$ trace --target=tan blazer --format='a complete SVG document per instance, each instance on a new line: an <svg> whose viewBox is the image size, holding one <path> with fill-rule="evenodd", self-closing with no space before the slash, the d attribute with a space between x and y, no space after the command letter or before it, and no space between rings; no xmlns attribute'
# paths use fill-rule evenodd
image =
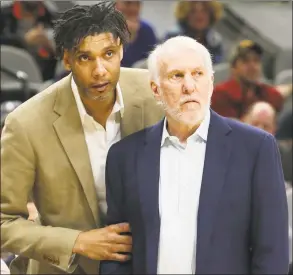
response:
<svg viewBox="0 0 293 275"><path fill-rule="evenodd" d="M79 232L101 227L96 192L86 144L79 115L71 87L71 75L56 83L23 104L7 117L1 140L1 247L3 251L8 251L22 256L12 264L11 271L17 273L42 274L72 272L68 267L74 244ZM121 123L122 136L128 135L158 122L164 114L156 105L152 96L146 70L132 69L122 69L119 82L121 87L125 109ZM79 256L77 260L78 266L73 272L77 274L98 272L99 263ZM27 221L28 214L26 204L32 191L40 219L36 222ZM22 257L30 258L29 262Z"/></svg>

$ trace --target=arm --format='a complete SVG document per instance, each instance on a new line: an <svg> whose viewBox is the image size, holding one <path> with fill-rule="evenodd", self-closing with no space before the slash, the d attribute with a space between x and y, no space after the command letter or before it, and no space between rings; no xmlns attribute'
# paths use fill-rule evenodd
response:
<svg viewBox="0 0 293 275"><path fill-rule="evenodd" d="M24 129L11 115L8 115L4 129L1 138L1 250L6 251L42 262L54 265L67 272L72 252L72 250L80 231L69 229L38 225L31 221L27 220L28 216L27 203L34 187L37 162L34 150Z"/></svg>
<svg viewBox="0 0 293 275"><path fill-rule="evenodd" d="M109 225L123 222L127 222L125 216L123 212L124 206L124 200L123 196L124 192L123 187L121 175L119 170L117 157L119 157L117 153L115 153L115 145L110 148L107 158L106 167L106 196L108 209L107 210L107 223ZM131 260L127 262L102 261L100 265L100 275L111 274L132 274L132 264Z"/></svg>
<svg viewBox="0 0 293 275"><path fill-rule="evenodd" d="M251 236L252 252L252 267L251 274L288 274L289 261L289 257L288 221L288 211L285 187L280 157L274 136L266 135L259 150L254 173L252 185L252 232Z"/></svg>

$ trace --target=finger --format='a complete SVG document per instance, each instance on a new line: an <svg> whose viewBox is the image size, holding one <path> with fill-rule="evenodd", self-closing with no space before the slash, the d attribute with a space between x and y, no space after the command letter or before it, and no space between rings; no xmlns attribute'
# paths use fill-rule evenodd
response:
<svg viewBox="0 0 293 275"><path fill-rule="evenodd" d="M122 223L118 224L110 225L109 228L112 232L120 233L125 232L131 232L130 225L127 223Z"/></svg>
<svg viewBox="0 0 293 275"><path fill-rule="evenodd" d="M117 253L113 253L109 255L109 260L112 261L116 261L123 262L127 261L131 259L131 256L130 255L126 255Z"/></svg>
<svg viewBox="0 0 293 275"><path fill-rule="evenodd" d="M110 247L112 253L130 253L132 250L132 245L120 244L114 244L116 245L112 245L111 248Z"/></svg>
<svg viewBox="0 0 293 275"><path fill-rule="evenodd" d="M111 243L122 244L126 244L131 245L132 243L132 237L130 236L125 235L121 235L114 233L109 236L109 240Z"/></svg>

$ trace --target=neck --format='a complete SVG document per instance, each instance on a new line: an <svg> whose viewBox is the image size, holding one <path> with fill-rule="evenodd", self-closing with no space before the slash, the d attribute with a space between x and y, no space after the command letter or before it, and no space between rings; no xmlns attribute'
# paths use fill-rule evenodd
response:
<svg viewBox="0 0 293 275"><path fill-rule="evenodd" d="M166 117L167 119L167 129L170 135L175 136L179 139L180 142L185 144L187 140L187 138L193 135L200 125L202 121L200 121L197 123L192 125L183 123L178 121L167 115Z"/></svg>
<svg viewBox="0 0 293 275"><path fill-rule="evenodd" d="M88 114L93 117L95 121L102 125L105 129L106 127L106 123L108 118L111 113L116 100L116 96L115 92L113 92L111 97L110 97L103 101L101 101L90 99L81 95L81 92L80 95L81 99L83 103Z"/></svg>

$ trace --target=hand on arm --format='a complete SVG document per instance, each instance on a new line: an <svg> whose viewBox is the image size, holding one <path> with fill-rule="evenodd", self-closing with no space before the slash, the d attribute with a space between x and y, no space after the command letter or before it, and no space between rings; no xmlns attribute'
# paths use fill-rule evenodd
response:
<svg viewBox="0 0 293 275"><path fill-rule="evenodd" d="M132 246L132 240L131 236L121 235L121 234L130 232L129 224L123 223L108 226L100 229L96 229L85 232L80 233L76 241L73 249L73 253L85 256L94 260L101 260L118 261L123 262L129 260L129 256L119 253L127 253L131 252Z"/></svg>

